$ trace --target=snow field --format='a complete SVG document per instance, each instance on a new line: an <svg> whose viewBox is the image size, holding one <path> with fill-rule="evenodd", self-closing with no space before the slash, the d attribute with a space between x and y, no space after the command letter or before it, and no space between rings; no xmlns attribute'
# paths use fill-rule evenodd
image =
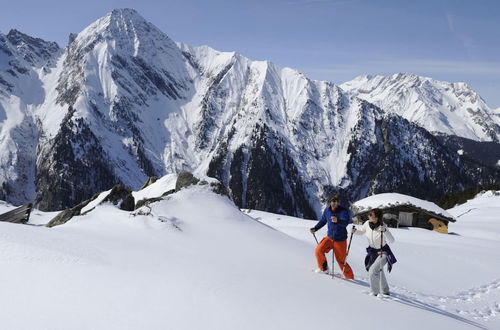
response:
<svg viewBox="0 0 500 330"><path fill-rule="evenodd" d="M51 218L35 210L31 220L32 226L0 223L0 264L2 268L0 287L0 314L4 327L10 329L236 329L307 329L332 324L345 328L365 329L380 320L389 329L419 329L423 327L449 329L492 327L498 324L498 278L489 278L495 271L495 264L480 270L485 273L477 278L455 265L454 259L444 259L448 267L438 267L438 262L424 253L412 254L408 250L415 246L425 250L425 245L436 241L435 246L447 248L442 255L456 247L455 239L469 239L465 217L463 228L451 228L459 235L443 235L432 232L400 229L394 232L397 240L393 248L399 260L389 278L394 298L381 300L362 293L369 289L361 266L365 242L353 241L349 260L357 278L355 282L314 274L314 240L308 229L314 222L255 211L241 212L225 197L212 193L207 186L195 186L168 196L162 201L131 213L120 210L109 204L102 204L86 214L53 229L38 225ZM454 266L461 281L460 286L446 285L438 292L438 281L415 281L420 276L445 279L450 275L445 270ZM494 251L494 240L483 243ZM413 231L422 241L411 242ZM498 256L493 252L484 259L494 260ZM0 213L8 206L0 204ZM467 255L471 261L474 250Z"/></svg>

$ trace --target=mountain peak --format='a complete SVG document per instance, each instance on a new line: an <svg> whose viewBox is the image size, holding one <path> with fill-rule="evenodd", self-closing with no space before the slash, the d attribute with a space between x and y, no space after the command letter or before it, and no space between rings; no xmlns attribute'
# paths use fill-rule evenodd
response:
<svg viewBox="0 0 500 330"><path fill-rule="evenodd" d="M56 54L60 51L60 48L56 42L52 42L30 36L12 28L6 36L11 45L15 48L17 53L26 61L32 65L37 66L42 66L47 64L52 58Z"/></svg>
<svg viewBox="0 0 500 330"><path fill-rule="evenodd" d="M135 9L129 8L116 8L118 9L113 9L111 13L108 15L113 16L126 17L132 19L138 19L143 20L143 18Z"/></svg>
<svg viewBox="0 0 500 330"><path fill-rule="evenodd" d="M164 33L151 23L142 17L136 10L127 8L123 9L116 9L91 24L75 37L70 37L70 46L83 52L93 49L99 44L103 44L110 49L113 49L122 56L128 54L135 57L138 56L154 57L155 54L168 52L178 54L179 50L176 44Z"/></svg>
<svg viewBox="0 0 500 330"><path fill-rule="evenodd" d="M94 40L96 36L105 39L119 39L133 43L137 42L139 40L144 40L149 38L156 39L165 39L172 43L174 43L168 37L151 23L145 19L134 9L125 8L123 9L115 9L110 13L94 22L77 35L79 36L75 39L80 41L87 40Z"/></svg>
<svg viewBox="0 0 500 330"><path fill-rule="evenodd" d="M416 79L425 78L420 76L419 76L415 74L407 72L400 72L395 74L390 78L397 79Z"/></svg>
<svg viewBox="0 0 500 330"><path fill-rule="evenodd" d="M11 29L6 36L10 43L18 48L26 45L30 45L38 47L49 48L55 51L59 50L59 45L55 42L46 41L40 38L33 37L23 33L15 29Z"/></svg>
<svg viewBox="0 0 500 330"><path fill-rule="evenodd" d="M109 18L110 24L127 25L138 25L147 24L145 25L151 24L139 14L136 10L128 8L121 9L115 9L104 18Z"/></svg>

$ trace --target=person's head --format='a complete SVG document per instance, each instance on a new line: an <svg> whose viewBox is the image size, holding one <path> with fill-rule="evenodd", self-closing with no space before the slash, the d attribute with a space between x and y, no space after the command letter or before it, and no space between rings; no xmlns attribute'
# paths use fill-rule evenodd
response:
<svg viewBox="0 0 500 330"><path fill-rule="evenodd" d="M369 221L373 223L377 223L377 222L382 220L382 216L383 216L382 210L378 209L373 209L369 211L368 216Z"/></svg>
<svg viewBox="0 0 500 330"><path fill-rule="evenodd" d="M332 208L336 208L339 204L340 206L340 195L338 194L332 194L329 198L329 204Z"/></svg>

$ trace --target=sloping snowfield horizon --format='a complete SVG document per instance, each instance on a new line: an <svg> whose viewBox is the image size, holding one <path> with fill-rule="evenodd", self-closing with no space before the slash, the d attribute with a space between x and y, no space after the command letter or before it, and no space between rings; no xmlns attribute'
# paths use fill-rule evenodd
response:
<svg viewBox="0 0 500 330"><path fill-rule="evenodd" d="M0 223L0 315L3 329L308 329L331 326L347 329L385 328L390 329L500 329L500 230L499 226L500 197L490 192L447 211L459 220L448 228L452 234L446 235L418 228L391 229L396 241L391 246L398 260L388 278L393 298L383 300L368 295L367 273L363 265L366 243L365 237L354 236L348 261L353 268L356 280L350 281L312 273L315 266L314 249L316 242L308 230L316 222L252 210L240 210L226 197L213 193L208 186L193 186L133 212L122 211L110 204L102 204L62 225L51 228L43 227L56 213L32 212L30 225ZM0 202L0 214L13 207ZM319 240L325 233L324 229L316 234Z"/></svg>

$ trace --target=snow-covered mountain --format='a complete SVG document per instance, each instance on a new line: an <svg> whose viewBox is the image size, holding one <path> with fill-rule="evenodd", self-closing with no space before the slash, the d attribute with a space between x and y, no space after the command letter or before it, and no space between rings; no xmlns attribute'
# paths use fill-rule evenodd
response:
<svg viewBox="0 0 500 330"><path fill-rule="evenodd" d="M59 46L53 42L48 42L28 36L16 30L12 30L6 35L0 33L0 186L0 199L20 202L34 200L36 196L35 177L37 148L39 129L35 113L45 99L46 88L44 78L55 66L56 59L61 53Z"/></svg>
<svg viewBox="0 0 500 330"><path fill-rule="evenodd" d="M490 108L478 94L465 83L452 83L440 81L407 73L399 73L391 76L371 75L360 76L351 81L342 84L341 88L354 95L375 104L386 111L398 114L434 133L435 132L462 137L478 141L487 141L500 142L500 113L496 110Z"/></svg>
<svg viewBox="0 0 500 330"><path fill-rule="evenodd" d="M186 170L219 178L229 189L231 196L239 206L315 218L321 207L321 197L333 190L340 190L349 202L373 192L395 191L429 199L473 185L495 181L500 175L498 170L476 164L443 146L433 135L397 114L387 114L380 108L344 91L332 83L311 80L295 70L281 67L266 61L253 61L235 52L220 52L205 46L193 47L175 42L132 9L119 9L98 20L76 35L71 35L69 44L63 52L55 47L46 61L40 61L30 67L34 84L39 87L39 98L27 105L28 111L23 111L25 126L24 140L9 144L1 155L0 169L3 180L0 197L14 203L21 203L36 198L39 208L46 210L61 209L75 204L118 183L136 189L149 177ZM25 149L24 171L4 155L19 154ZM22 126L14 123L2 126L2 136L14 141L13 130ZM25 90L21 82L8 82L4 88ZM10 59L2 59L2 77L8 74ZM3 107L10 102L13 92L5 92L6 98L0 100ZM16 60L22 57L11 51Z"/></svg>

